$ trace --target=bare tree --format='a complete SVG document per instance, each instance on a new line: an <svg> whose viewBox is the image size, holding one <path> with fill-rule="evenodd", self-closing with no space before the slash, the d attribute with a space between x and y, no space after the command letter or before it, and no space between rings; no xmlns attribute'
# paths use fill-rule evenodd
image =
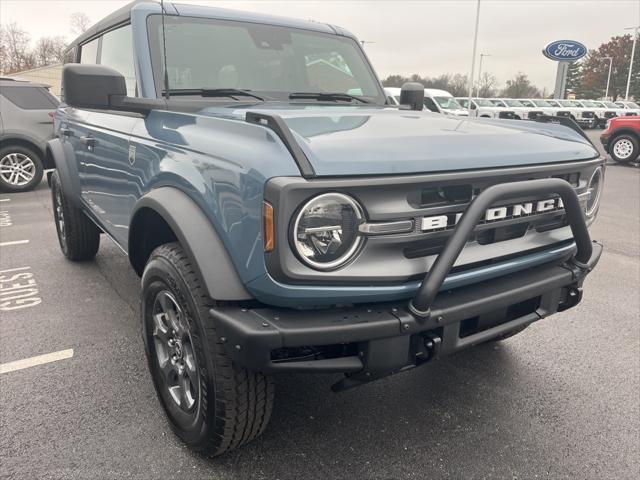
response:
<svg viewBox="0 0 640 480"><path fill-rule="evenodd" d="M481 76L480 80L478 84L478 97L483 98L490 98L495 96L497 92L497 80L495 76L488 72L483 72Z"/></svg>
<svg viewBox="0 0 640 480"><path fill-rule="evenodd" d="M66 45L64 37L60 36L54 37L42 37L37 42L33 53L37 66L45 66L60 63L63 61L64 52Z"/></svg>
<svg viewBox="0 0 640 480"><path fill-rule="evenodd" d="M30 37L28 33L22 29L15 23L11 23L3 28L1 37L2 45L1 49L3 58L2 65L3 73L13 73L34 67L35 59L29 48Z"/></svg>
<svg viewBox="0 0 640 480"><path fill-rule="evenodd" d="M88 16L83 12L73 12L70 17L70 23L72 31L76 34L80 34L85 32L90 26L91 22Z"/></svg>

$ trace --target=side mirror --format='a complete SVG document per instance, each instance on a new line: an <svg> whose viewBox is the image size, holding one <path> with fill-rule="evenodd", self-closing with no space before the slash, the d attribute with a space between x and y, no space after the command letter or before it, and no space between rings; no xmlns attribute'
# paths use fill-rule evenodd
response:
<svg viewBox="0 0 640 480"><path fill-rule="evenodd" d="M424 87L422 84L415 82L408 82L402 85L400 97L400 109L415 110L419 111L424 109Z"/></svg>
<svg viewBox="0 0 640 480"><path fill-rule="evenodd" d="M62 82L62 88L65 102L68 106L84 109L112 109L127 96L125 77L114 69L101 65L77 64L68 64L63 67Z"/></svg>

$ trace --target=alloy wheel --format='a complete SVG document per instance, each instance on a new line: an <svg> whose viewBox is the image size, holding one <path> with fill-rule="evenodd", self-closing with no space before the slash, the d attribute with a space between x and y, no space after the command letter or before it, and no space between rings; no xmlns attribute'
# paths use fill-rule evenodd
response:
<svg viewBox="0 0 640 480"><path fill-rule="evenodd" d="M60 188L55 188L55 203L54 207L55 219L58 227L58 231L61 242L66 245L66 231L65 226L64 213L62 203L62 196Z"/></svg>
<svg viewBox="0 0 640 480"><path fill-rule="evenodd" d="M199 383L197 373L197 368L193 346L184 315L174 296L168 290L162 290L155 297L153 308L153 337L157 363L169 396L178 407L186 413L190 413L195 405L199 394Z"/></svg>
<svg viewBox="0 0 640 480"><path fill-rule="evenodd" d="M634 148L633 143L629 140L624 138L615 142L613 149L615 156L620 159L624 160L630 157L632 153Z"/></svg>
<svg viewBox="0 0 640 480"><path fill-rule="evenodd" d="M36 174L36 165L30 157L24 154L15 152L5 155L0 161L0 177L8 184L14 186L23 186L31 182Z"/></svg>

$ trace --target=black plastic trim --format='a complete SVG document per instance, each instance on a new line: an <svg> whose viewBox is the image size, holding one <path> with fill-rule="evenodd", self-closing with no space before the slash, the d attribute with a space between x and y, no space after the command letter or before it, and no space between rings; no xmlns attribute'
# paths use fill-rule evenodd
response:
<svg viewBox="0 0 640 480"><path fill-rule="evenodd" d="M251 370L267 372L336 372L353 373L373 369L369 356L371 345L382 346L383 354L375 368L379 374L388 374L410 365L409 348L410 340L415 335L428 336L435 331L443 338L440 354L446 355L494 338L579 303L581 295L575 295L575 301L564 305L563 300L568 292L580 292L583 280L598 262L602 251L602 245L594 243L592 254L582 268L564 264L551 264L539 266L504 278L498 278L467 287L440 293L432 304L433 315L426 320L412 315L399 303L382 303L323 310L304 310L265 308L248 309L229 306L209 309L218 334L234 362ZM535 297L540 297L539 305L535 310L496 326L464 337L459 336L460 322L474 316L496 311ZM276 349L341 344L359 344L360 355L318 360L277 362L272 360L271 352Z"/></svg>
<svg viewBox="0 0 640 480"><path fill-rule="evenodd" d="M304 178L311 178L316 176L312 165L304 152L297 142L291 131L284 120L280 116L254 112L246 112L246 122L264 126L271 129L280 139L292 156Z"/></svg>
<svg viewBox="0 0 640 480"><path fill-rule="evenodd" d="M222 301L237 301L253 299L251 295L247 292L219 236L209 220L201 209L188 195L173 187L160 187L149 192L137 202L132 212L129 232L128 249L129 257L133 267L140 274L144 264L136 261L140 253L137 249L136 237L139 233L136 221L145 209L151 209L162 217L172 229L191 261L198 271L210 298Z"/></svg>
<svg viewBox="0 0 640 480"><path fill-rule="evenodd" d="M65 141L64 144L58 137L47 141L46 152L46 156L52 159L58 172L63 191L66 197L77 206L81 207L80 194L79 175L77 171L77 166L75 162L68 160L65 154L65 148L71 149L71 144ZM69 155L74 155L72 150Z"/></svg>

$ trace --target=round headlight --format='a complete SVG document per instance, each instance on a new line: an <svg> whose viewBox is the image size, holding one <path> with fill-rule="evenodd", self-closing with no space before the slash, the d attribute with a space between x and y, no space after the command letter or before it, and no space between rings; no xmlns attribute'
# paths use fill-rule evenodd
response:
<svg viewBox="0 0 640 480"><path fill-rule="evenodd" d="M359 204L349 196L338 193L328 193L317 196L304 204L295 219L293 230L293 242L295 251L303 262L316 269L327 270L338 268L354 257L363 241L363 237L359 235L358 228L363 220L363 212Z"/></svg>
<svg viewBox="0 0 640 480"><path fill-rule="evenodd" d="M591 216L595 213L598 207L604 185L604 175L603 168L600 166L595 169L589 181L587 190L590 194L586 207L586 215Z"/></svg>

